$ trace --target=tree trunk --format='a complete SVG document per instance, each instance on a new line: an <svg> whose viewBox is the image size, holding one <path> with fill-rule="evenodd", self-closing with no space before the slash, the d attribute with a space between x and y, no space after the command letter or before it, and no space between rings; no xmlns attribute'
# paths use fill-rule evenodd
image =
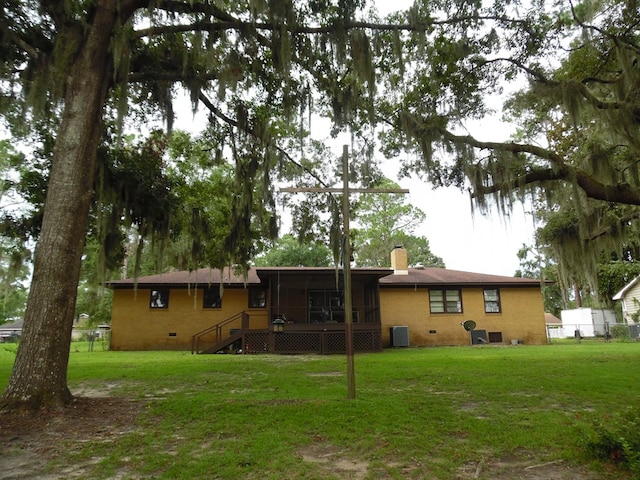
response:
<svg viewBox="0 0 640 480"><path fill-rule="evenodd" d="M581 290L578 284L574 282L574 287L575 305L576 303L575 308L582 308L583 304L582 301Z"/></svg>
<svg viewBox="0 0 640 480"><path fill-rule="evenodd" d="M90 30L81 38L75 38L82 46L69 69L65 89L64 107L54 150L41 232L35 254L33 275L25 315L23 333L9 384L0 400L1 410L24 408L33 409L58 407L72 401L72 396L67 385L67 371L78 282L91 202L97 150L102 130L102 115L108 87L112 78L112 61L109 50L110 41L116 22L116 0L95 1L95 11Z"/></svg>

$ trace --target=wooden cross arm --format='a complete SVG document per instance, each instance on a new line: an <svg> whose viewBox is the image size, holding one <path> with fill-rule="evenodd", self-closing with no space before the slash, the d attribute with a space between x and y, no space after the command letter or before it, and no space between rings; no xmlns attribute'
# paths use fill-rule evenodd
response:
<svg viewBox="0 0 640 480"><path fill-rule="evenodd" d="M312 187L286 187L280 188L280 192L287 193L344 193L344 189L338 187L334 188ZM383 188L349 188L348 193L365 193L408 194L410 189Z"/></svg>

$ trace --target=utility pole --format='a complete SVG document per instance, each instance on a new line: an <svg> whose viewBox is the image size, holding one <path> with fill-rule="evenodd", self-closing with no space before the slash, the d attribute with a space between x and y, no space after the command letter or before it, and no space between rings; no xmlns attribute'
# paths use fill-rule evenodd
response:
<svg viewBox="0 0 640 480"><path fill-rule="evenodd" d="M299 188L281 188L280 192L291 193L343 193L343 242L344 246L343 255L344 290L345 329L348 394L348 399L354 399L356 395L355 378L355 367L353 345L353 323L351 273L350 259L351 255L350 232L350 201L349 197L351 193L396 193L405 194L409 193L409 189L397 189L353 188L349 188L349 177L348 146L344 144L342 157L343 169L343 188L325 188L321 187Z"/></svg>

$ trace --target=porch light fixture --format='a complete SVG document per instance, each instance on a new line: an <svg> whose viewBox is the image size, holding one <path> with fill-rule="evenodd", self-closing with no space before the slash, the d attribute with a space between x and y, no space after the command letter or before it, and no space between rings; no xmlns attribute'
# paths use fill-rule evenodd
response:
<svg viewBox="0 0 640 480"><path fill-rule="evenodd" d="M280 317L279 317L275 319L274 319L272 323L274 333L282 333L284 329L284 326L285 320Z"/></svg>

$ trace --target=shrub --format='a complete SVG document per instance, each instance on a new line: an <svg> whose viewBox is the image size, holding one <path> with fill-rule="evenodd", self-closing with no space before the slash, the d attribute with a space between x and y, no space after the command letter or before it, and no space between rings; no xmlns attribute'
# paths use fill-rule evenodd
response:
<svg viewBox="0 0 640 480"><path fill-rule="evenodd" d="M636 408L631 408L620 413L605 416L594 422L593 430L586 438L586 453L591 458L612 462L626 469L635 474L636 478L640 478L640 411Z"/></svg>
<svg viewBox="0 0 640 480"><path fill-rule="evenodd" d="M614 325L610 327L610 332L613 338L618 339L626 339L630 338L629 326L625 325L619 324L618 325Z"/></svg>

